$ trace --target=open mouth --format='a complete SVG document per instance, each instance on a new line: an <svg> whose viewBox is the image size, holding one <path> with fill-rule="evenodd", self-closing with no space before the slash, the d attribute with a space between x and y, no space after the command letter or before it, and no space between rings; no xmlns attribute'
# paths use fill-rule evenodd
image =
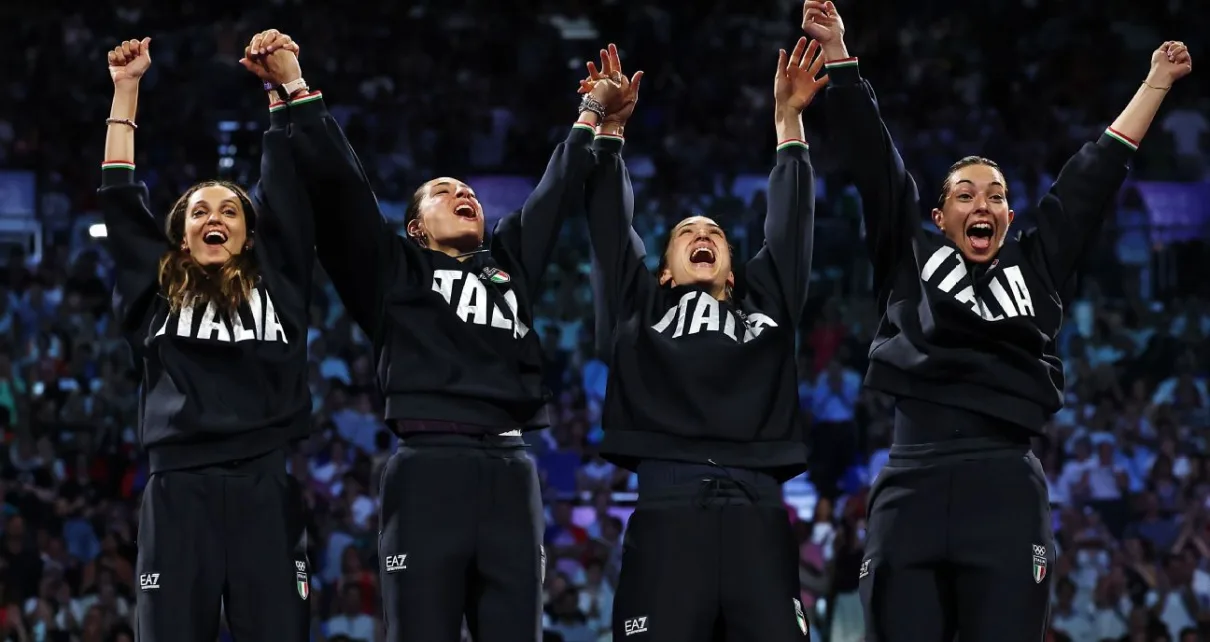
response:
<svg viewBox="0 0 1210 642"><path fill-rule="evenodd" d="M222 245L229 239L226 233L217 229L212 230L208 231L204 234L203 239L204 243L208 245Z"/></svg>
<svg viewBox="0 0 1210 642"><path fill-rule="evenodd" d="M991 248L992 241L994 236L994 227L990 222L980 221L974 223L967 228L966 233L971 245L973 249L980 251L985 251Z"/></svg>
<svg viewBox="0 0 1210 642"><path fill-rule="evenodd" d="M716 255L714 249L707 245L700 245L691 249L689 260L695 267L700 266L713 266L716 260Z"/></svg>
<svg viewBox="0 0 1210 642"><path fill-rule="evenodd" d="M455 208L454 213L458 217L470 220L477 220L478 215L474 207L466 203Z"/></svg>

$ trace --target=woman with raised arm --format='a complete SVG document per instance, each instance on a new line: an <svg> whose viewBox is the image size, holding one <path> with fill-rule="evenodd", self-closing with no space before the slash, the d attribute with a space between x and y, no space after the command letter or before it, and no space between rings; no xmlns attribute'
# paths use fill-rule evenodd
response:
<svg viewBox="0 0 1210 642"><path fill-rule="evenodd" d="M541 346L532 328L532 307L564 216L583 210L585 176L593 163L591 144L598 120L621 93L606 83L585 98L564 142L557 145L542 180L519 212L504 217L486 239L484 211L470 185L452 177L433 178L416 189L406 213L406 236L398 236L384 220L361 165L319 92L310 89L295 69L271 79L289 95L290 137L297 165L315 205L318 255L348 311L374 342L379 383L386 400L386 418L402 443L385 468L381 486L380 574L388 641L456 642L464 617L476 641L541 640L544 516L535 466L525 450L521 432L547 427L548 392L541 386ZM252 43L254 59L279 46L277 38Z"/></svg>
<svg viewBox="0 0 1210 642"><path fill-rule="evenodd" d="M594 272L600 348L610 367L603 417L603 457L638 474L638 504L628 526L613 613L614 638L639 634L653 642L699 642L706 640L785 642L808 639L807 620L800 599L797 545L783 500L782 483L805 471L807 457L797 392L795 336L807 297L813 241L814 177L800 114L828 80L816 78L823 61L803 37L790 55L781 50L774 82L776 163L770 175L764 246L738 271L723 229L707 217L693 216L675 224L655 275L644 268L645 248L632 228L633 194L621 153L623 128L637 100L638 83L625 80L614 53L610 67L584 83L621 82L628 90L620 111L607 113L596 143L599 164L589 182L588 223L597 266Z"/></svg>
<svg viewBox="0 0 1210 642"><path fill-rule="evenodd" d="M151 213L147 186L135 180L135 137L139 80L150 67L150 39L126 41L107 55L114 86L99 196L107 232L106 244L115 262L116 315L142 376L139 438L149 458L151 475L143 496L138 537L138 629L140 642L213 642L218 635L221 604L236 642L309 640L309 572L301 495L286 471L285 446L309 432L310 396L307 384L307 311L314 257L310 205L293 170L281 103L270 100L270 129L265 133L260 182L251 195L236 184L211 179L185 190L164 218ZM287 66L295 55L285 48L278 55Z"/></svg>
<svg viewBox="0 0 1210 642"><path fill-rule="evenodd" d="M806 1L805 32L822 43L832 84L827 93L829 134L861 196L876 290L883 318L872 347L865 385L896 398L894 446L870 493L866 555L859 574L869 641L977 640L981 642L1039 640L1045 631L1050 593L1048 572L1055 559L1046 479L1031 449L1031 438L1046 438L1045 423L1062 405L1063 369L1053 347L1064 314L1060 298L1114 203L1131 158L1173 82L1191 72L1191 60L1184 44L1166 41L1151 57L1151 70L1128 105L1097 142L1086 143L1068 162L1039 205L1037 229L1008 235L1013 218L1005 176L993 161L971 155L952 165L931 213L940 235L922 230L920 197L881 118L873 92L844 45L844 25L832 2Z"/></svg>

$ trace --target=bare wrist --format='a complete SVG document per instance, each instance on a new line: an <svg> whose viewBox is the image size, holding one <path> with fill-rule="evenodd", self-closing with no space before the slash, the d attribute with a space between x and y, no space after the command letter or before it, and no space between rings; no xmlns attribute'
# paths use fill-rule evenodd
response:
<svg viewBox="0 0 1210 642"><path fill-rule="evenodd" d="M787 106L777 105L775 108L775 123L780 124L786 124L801 120L801 111Z"/></svg>
<svg viewBox="0 0 1210 642"><path fill-rule="evenodd" d="M122 94L132 94L137 93L139 86L139 81L137 80L125 80L114 82L114 91L115 95Z"/></svg>
<svg viewBox="0 0 1210 642"><path fill-rule="evenodd" d="M1173 79L1153 69L1147 74L1145 81L1146 84L1155 88L1164 89L1171 87L1173 83Z"/></svg>
<svg viewBox="0 0 1210 642"><path fill-rule="evenodd" d="M621 121L613 121L608 119L601 123L600 133L616 136L624 136L625 122Z"/></svg>
<svg viewBox="0 0 1210 642"><path fill-rule="evenodd" d="M585 124L593 126L597 126L599 122L599 119L597 114L591 111L586 110L580 112L577 119L577 124Z"/></svg>
<svg viewBox="0 0 1210 642"><path fill-rule="evenodd" d="M842 39L840 42L827 44L822 47L825 63L838 60L843 60L850 57L847 47Z"/></svg>

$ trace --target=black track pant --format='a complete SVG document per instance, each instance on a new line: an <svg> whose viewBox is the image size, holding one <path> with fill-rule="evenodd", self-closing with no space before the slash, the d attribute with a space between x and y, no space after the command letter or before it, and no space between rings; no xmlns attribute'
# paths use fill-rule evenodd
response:
<svg viewBox="0 0 1210 642"><path fill-rule="evenodd" d="M138 535L137 641L142 642L214 642L218 635L222 608L235 642L305 642L309 640L310 604L309 566L306 554L305 515L301 495L295 482L285 471L285 456L279 451L255 460L195 470L157 473L151 477L143 494Z"/></svg>
<svg viewBox="0 0 1210 642"><path fill-rule="evenodd" d="M1032 642L1042 640L1048 617L1050 571L1055 559L1047 487L1039 461L1025 446L921 459L919 447L895 447L873 486L869 500L868 535L865 558L860 574L860 590L866 617L867 642L950 642L955 638L983 642Z"/></svg>
<svg viewBox="0 0 1210 642"><path fill-rule="evenodd" d="M697 472L684 468L683 483L652 489L645 487L645 469L640 467L640 501L627 526L620 579L614 603L612 627L615 641L640 642L800 642L809 639L807 621L799 598L798 549L781 497L780 486L769 478L765 485L755 480L762 478L748 471L730 469L729 477L717 478L719 471L699 466Z"/></svg>
<svg viewBox="0 0 1210 642"><path fill-rule="evenodd" d="M459 642L464 615L476 642L537 642L541 640L544 518L536 467L522 446L502 447L520 440L450 436L408 437L387 464L381 482L380 574L388 642Z"/></svg>

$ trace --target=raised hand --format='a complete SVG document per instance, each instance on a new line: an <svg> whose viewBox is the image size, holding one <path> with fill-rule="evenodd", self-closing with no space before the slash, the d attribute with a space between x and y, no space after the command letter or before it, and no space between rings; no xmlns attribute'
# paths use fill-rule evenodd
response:
<svg viewBox="0 0 1210 642"><path fill-rule="evenodd" d="M111 77L115 85L133 83L137 83L150 67L151 61L149 53L150 38L144 38L140 40L128 40L108 52L108 66Z"/></svg>
<svg viewBox="0 0 1210 642"><path fill-rule="evenodd" d="M579 92L589 94L604 106L606 111L605 122L612 123L625 124L633 113L637 100L643 72L638 71L628 78L623 72L619 54L614 44L609 44L607 48L600 51L602 66L599 72L592 61L587 63L588 77L581 81Z"/></svg>
<svg viewBox="0 0 1210 642"><path fill-rule="evenodd" d="M243 66L263 81L279 86L302 77L298 58L301 49L290 36L275 29L270 29L254 35L239 62Z"/></svg>
<svg viewBox="0 0 1210 642"><path fill-rule="evenodd" d="M845 29L844 24L832 1L807 0L804 4L802 29L809 37L818 42L826 49L830 45L843 43Z"/></svg>
<svg viewBox="0 0 1210 642"><path fill-rule="evenodd" d="M1186 76L1192 72L1192 59L1185 44L1178 41L1169 41L1164 43L1152 54L1149 78L1163 83L1164 88L1170 85L1174 82Z"/></svg>
<svg viewBox="0 0 1210 642"><path fill-rule="evenodd" d="M827 85L829 79L827 75L817 78L825 60L819 54L821 44L813 40L809 44L806 37L800 38L789 56L784 49L780 50L777 70L775 75L774 96L776 109L794 114L801 113L823 87Z"/></svg>

